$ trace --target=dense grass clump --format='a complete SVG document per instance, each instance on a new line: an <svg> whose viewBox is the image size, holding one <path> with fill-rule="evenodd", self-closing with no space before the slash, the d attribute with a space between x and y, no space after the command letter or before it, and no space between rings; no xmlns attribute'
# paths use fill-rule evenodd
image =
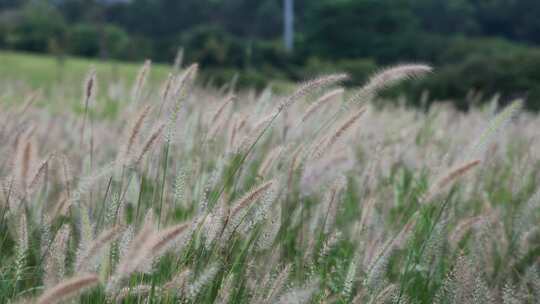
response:
<svg viewBox="0 0 540 304"><path fill-rule="evenodd" d="M489 107L462 113L444 105L433 106L425 113L398 106L375 106L379 90L408 79L424 76L432 70L426 65L404 65L388 68L370 78L365 86L349 93L338 87L347 75L328 75L308 81L286 96L275 96L271 90L235 92L232 84L218 90L195 85L198 68L195 64L171 74L161 88L146 80L152 72L148 61L134 79L132 90L115 82L100 82L99 71L92 70L84 82L79 112L52 110L33 105L40 96L31 93L24 104L8 103L0 108L0 230L0 302L56 303L63 300L91 303L535 303L540 299L540 244L538 175L540 171L539 117L520 112L521 100L500 110L495 99ZM74 99L67 94L58 103L72 104ZM108 112L111 102L118 111Z"/></svg>

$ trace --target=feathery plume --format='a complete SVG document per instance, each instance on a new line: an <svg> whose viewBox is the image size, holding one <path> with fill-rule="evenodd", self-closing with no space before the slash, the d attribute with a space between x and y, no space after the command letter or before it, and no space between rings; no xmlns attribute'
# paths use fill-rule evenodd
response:
<svg viewBox="0 0 540 304"><path fill-rule="evenodd" d="M246 134L239 144L237 151L239 153L248 151L251 146L262 136L265 130L272 122L275 115L267 115L255 123L255 124L248 134Z"/></svg>
<svg viewBox="0 0 540 304"><path fill-rule="evenodd" d="M151 66L151 60L147 59L139 71L136 78L132 91L132 102L136 102L140 99L141 92L146 82L148 74L150 70Z"/></svg>
<svg viewBox="0 0 540 304"><path fill-rule="evenodd" d="M61 154L59 158L61 169L61 176L65 191L66 191L68 197L72 196L71 195L71 184L73 180L73 177L69 160L65 154Z"/></svg>
<svg viewBox="0 0 540 304"><path fill-rule="evenodd" d="M70 234L70 230L69 225L65 224L57 232L54 239L50 245L50 249L46 252L44 264L44 285L48 288L53 286L59 282L63 278L65 274L65 266L67 250Z"/></svg>
<svg viewBox="0 0 540 304"><path fill-rule="evenodd" d="M16 259L15 262L15 277L14 281L16 282L20 280L24 266L25 267L28 248L28 240L29 242L28 236L27 217L24 211L20 213L20 218L17 231Z"/></svg>
<svg viewBox="0 0 540 304"><path fill-rule="evenodd" d="M213 264L206 268L204 272L200 274L198 278L193 282L187 286L187 297L190 299L195 299L206 285L210 283L214 279L218 272L220 268L218 264Z"/></svg>
<svg viewBox="0 0 540 304"><path fill-rule="evenodd" d="M29 94L26 98L23 103L19 108L18 115L16 116L20 116L24 115L27 111L35 102L41 94L40 90L36 91L34 91Z"/></svg>
<svg viewBox="0 0 540 304"><path fill-rule="evenodd" d="M51 288L46 290L41 296L37 299L36 304L50 304L59 303L60 301L75 297L79 294L85 289L92 287L98 284L99 281L97 275L93 274L86 274L66 280Z"/></svg>
<svg viewBox="0 0 540 304"><path fill-rule="evenodd" d="M470 229L472 227L476 224L484 220L484 216L474 216L476 217L472 217L464 219L458 222L457 224L449 236L449 241L451 245L455 248L456 247L458 243L463 237Z"/></svg>
<svg viewBox="0 0 540 304"><path fill-rule="evenodd" d="M272 167L272 166L275 161L275 160L279 158L283 150L283 146L279 146L271 150L261 163L259 167L257 175L264 178L268 173L268 172Z"/></svg>
<svg viewBox="0 0 540 304"><path fill-rule="evenodd" d="M487 127L478 138L474 145L469 148L465 154L463 158L464 161L468 161L472 158L480 158L485 151L488 145L497 135L521 110L523 106L523 100L516 100L509 105L492 120Z"/></svg>
<svg viewBox="0 0 540 304"><path fill-rule="evenodd" d="M159 124L154 130L143 145L135 158L134 164L135 163L136 164L140 163L145 154L151 150L153 150L152 149L159 139L165 127L165 124Z"/></svg>
<svg viewBox="0 0 540 304"><path fill-rule="evenodd" d="M265 304L269 304L274 302L277 297L281 292L285 286L290 273L291 266L290 264L286 266L285 266L283 270L278 274L269 290L267 297L265 298L263 303Z"/></svg>
<svg viewBox="0 0 540 304"><path fill-rule="evenodd" d="M324 105L328 102L341 95L345 92L343 88L338 88L331 91L320 97L312 104L308 107L301 118L300 123L306 122L308 119Z"/></svg>
<svg viewBox="0 0 540 304"><path fill-rule="evenodd" d="M107 294L111 294L115 293L121 280L132 274L140 264L141 260L145 258L140 258L141 254L147 254L148 252L141 247L148 243L148 241L154 232L154 223L152 211L151 209L145 217L143 225L136 237L129 243L128 249L121 250L125 252L116 269L115 272L108 282L106 290ZM139 262L136 264L133 262L135 261Z"/></svg>
<svg viewBox="0 0 540 304"><path fill-rule="evenodd" d="M94 100L97 93L97 84L96 73L95 68L91 68L85 80L84 85L84 94L83 96L84 112L81 129L80 130L80 142L82 147L84 140L84 136L86 127L86 123L88 111L90 105Z"/></svg>
<svg viewBox="0 0 540 304"><path fill-rule="evenodd" d="M318 259L321 260L326 257L327 257L330 252L337 244L342 238L342 234L340 231L336 231L331 234L323 244L319 253Z"/></svg>
<svg viewBox="0 0 540 304"><path fill-rule="evenodd" d="M195 63L188 67L184 73L179 77L178 77L176 86L173 89L173 96L170 98L174 98L174 102L169 112L169 116L166 123L167 129L165 140L170 143L173 140L175 131L175 127L177 120L178 115L182 104L188 97L191 92L193 85L195 79L197 74L198 68L198 64Z"/></svg>
<svg viewBox="0 0 540 304"><path fill-rule="evenodd" d="M133 241L127 254L121 260L114 275L109 282L108 290L111 292L114 291L121 279L127 277L134 272L140 270L148 272L153 259L161 256L179 239L190 225L187 223L183 223L165 229L156 233L148 234L148 230L145 226L139 236ZM144 239L144 243L140 241Z"/></svg>
<svg viewBox="0 0 540 304"><path fill-rule="evenodd" d="M253 208L246 220L242 222L242 224L239 230L243 235L248 235L254 226L261 222L266 220L274 202L277 198L278 194L277 183L265 191L263 195L260 200L260 202L257 206Z"/></svg>
<svg viewBox="0 0 540 304"><path fill-rule="evenodd" d="M302 155L304 151L304 147L301 143L293 153L291 159L288 172L288 178L287 183L288 189L291 189L294 176L294 174L301 164Z"/></svg>
<svg viewBox="0 0 540 304"><path fill-rule="evenodd" d="M221 198L211 212L206 216L203 226L203 233L205 237L205 244L206 248L209 248L213 241L217 239L220 235L219 234L223 231L228 215L229 209L226 204L225 199Z"/></svg>
<svg viewBox="0 0 540 304"><path fill-rule="evenodd" d="M460 166L455 169L451 171L441 180L437 183L438 188L443 188L447 186L453 181L459 177L462 176L470 170L476 166L480 164L480 160L474 160Z"/></svg>
<svg viewBox="0 0 540 304"><path fill-rule="evenodd" d="M121 227L114 227L104 231L92 242L83 250L79 252L77 256L75 269L77 272L84 271L90 271L95 261L106 248L106 246L120 236L121 231Z"/></svg>
<svg viewBox="0 0 540 304"><path fill-rule="evenodd" d="M125 256L130 248L130 247L135 236L134 229L133 225L129 225L123 232L120 238L118 245L119 256L121 257Z"/></svg>
<svg viewBox="0 0 540 304"><path fill-rule="evenodd" d="M227 220L225 222L225 226L224 230L222 234L222 240L226 241L243 223L242 223L245 219L252 204L256 202L269 190L273 183L273 181L271 180L260 185L254 188L246 194L239 199L235 201L229 211ZM226 243L222 243L222 245L226 245ZM245 228L240 230L245 231Z"/></svg>
<svg viewBox="0 0 540 304"><path fill-rule="evenodd" d="M392 254L396 248L393 244L393 240L389 240L381 247L380 252L373 260L371 264L368 268L364 282L364 285L373 290L378 290L387 283L385 277L387 268Z"/></svg>
<svg viewBox="0 0 540 304"><path fill-rule="evenodd" d="M399 287L395 284L389 284L389 285L380 291L375 298L375 304L382 304L386 303L398 294L399 290ZM404 297L403 294L402 297Z"/></svg>
<svg viewBox="0 0 540 304"><path fill-rule="evenodd" d="M78 184L77 189L73 192L68 204L71 205L79 202L81 198L84 194L89 192L93 186L105 177L109 176L109 175L115 168L115 162L106 164L97 170L91 174L82 178L81 179Z"/></svg>
<svg viewBox="0 0 540 304"><path fill-rule="evenodd" d="M139 297L146 296L152 291L152 285L142 284L131 287L126 287L120 290L116 296L115 299L116 299L116 303L121 303L123 302L121 301L130 296L135 296ZM159 293L159 287L155 286L154 285L155 291Z"/></svg>
<svg viewBox="0 0 540 304"><path fill-rule="evenodd" d="M323 76L309 81L300 86L294 93L290 95L282 101L278 107L278 112L280 112L284 109L288 107L297 100L305 96L313 91L313 90L325 87L345 80L348 78L348 74L333 74L331 75Z"/></svg>
<svg viewBox="0 0 540 304"><path fill-rule="evenodd" d="M97 94L97 85L96 72L95 68L92 67L88 73L84 82L84 85L83 90L84 88L83 104L86 110L88 108L90 104L94 99Z"/></svg>
<svg viewBox="0 0 540 304"><path fill-rule="evenodd" d="M33 140L27 139L19 143L16 154L17 161L14 167L18 169L17 170L16 176L20 186L24 192L28 188L30 171L33 165L35 153L33 144Z"/></svg>
<svg viewBox="0 0 540 304"><path fill-rule="evenodd" d="M224 281L224 283L219 290L218 294L216 298L216 303L223 304L227 304L230 302L232 294L234 291L234 287L235 275L231 273Z"/></svg>
<svg viewBox="0 0 540 304"><path fill-rule="evenodd" d="M324 208L326 209L324 223L324 233L328 234L330 232L334 225L338 209L338 198L339 194L344 187L345 189L346 183L346 178L343 176L339 177L330 188L325 197L323 203Z"/></svg>
<svg viewBox="0 0 540 304"><path fill-rule="evenodd" d="M282 304L293 303L301 304L304 303L308 303L313 296L316 292L319 284L317 280L309 283L305 286L300 288L295 288L290 290L281 296L277 302Z"/></svg>
<svg viewBox="0 0 540 304"><path fill-rule="evenodd" d="M175 76L171 73L169 73L166 81L162 88L160 96L161 100L161 104L160 109L161 111L161 106L169 100L170 94L172 90L172 86L175 79Z"/></svg>
<svg viewBox="0 0 540 304"><path fill-rule="evenodd" d="M414 214L401 230L395 238L389 239L377 248L378 253L374 254L370 254L366 256L369 259L363 264L370 264L366 269L366 277L363 284L373 290L378 290L387 283L385 277L387 268L392 254L398 249L402 248L408 239L418 219L418 212Z"/></svg>
<svg viewBox="0 0 540 304"><path fill-rule="evenodd" d="M36 189L40 180L45 174L45 173L48 169L49 163L52 157L52 155L50 155L46 158L45 158L37 168L36 172L34 173L32 178L29 179L29 182L28 187L26 191L28 193L32 193L34 189Z"/></svg>
<svg viewBox="0 0 540 304"><path fill-rule="evenodd" d="M181 67L183 63L184 53L184 48L182 47L180 47L177 52L173 66L174 71L178 71Z"/></svg>
<svg viewBox="0 0 540 304"><path fill-rule="evenodd" d="M313 159L318 159L332 147L333 147L338 140L354 125L366 110L367 109L363 108L358 111L352 115L339 127L334 132L330 137L324 138L322 143L316 146L316 148L313 153L312 156Z"/></svg>
<svg viewBox="0 0 540 304"><path fill-rule="evenodd" d="M273 184L273 180L261 184L253 189L236 201L231 209L231 217L234 217L239 214L240 211L245 209L260 198Z"/></svg>
<svg viewBox="0 0 540 304"><path fill-rule="evenodd" d="M234 115L231 123L229 126L227 138L227 153L232 153L234 152L234 148L236 145L237 137L237 133L239 129L239 123L240 125L239 117L235 115Z"/></svg>
<svg viewBox="0 0 540 304"><path fill-rule="evenodd" d="M375 199L374 197L370 197L366 199L364 204L363 204L361 216L360 221L358 225L359 230L357 234L357 235L362 232L367 228L368 224L368 220L372 218L372 215L375 203Z"/></svg>
<svg viewBox="0 0 540 304"><path fill-rule="evenodd" d="M453 183L457 179L461 177L481 163L481 160L473 160L459 166L451 170L436 182L432 188L428 190L428 191L421 201L425 203L433 199L439 192L447 187Z"/></svg>
<svg viewBox="0 0 540 304"><path fill-rule="evenodd" d="M146 118L150 112L152 107L150 105L146 105L137 115L130 128L128 135L128 139L124 145L121 155L124 159L128 159L142 127Z"/></svg>
<svg viewBox="0 0 540 304"><path fill-rule="evenodd" d="M418 78L432 71L430 66L422 64L404 64L384 69L371 77L366 85L365 85L350 99L350 103L354 103L371 99L381 90L397 84L402 81L405 80Z"/></svg>
<svg viewBox="0 0 540 304"><path fill-rule="evenodd" d="M51 219L55 219L59 216L63 216L67 215L68 211L70 210L71 204L71 203L68 198L66 192L62 192L58 201L54 206L54 207L49 216L50 216Z"/></svg>
<svg viewBox="0 0 540 304"><path fill-rule="evenodd" d="M199 67L198 63L194 63L187 68L183 74L178 77L176 85L173 90L176 101L174 110L179 110L178 106L180 105L179 102L183 101L184 98L188 96L192 87L194 81L196 77Z"/></svg>
<svg viewBox="0 0 540 304"><path fill-rule="evenodd" d="M236 97L232 94L225 98L225 99L218 108L212 116L209 122L208 132L206 138L210 140L215 138L219 131L224 129L227 123L226 117L222 117L227 107Z"/></svg>
<svg viewBox="0 0 540 304"><path fill-rule="evenodd" d="M344 283L343 288L341 293L343 298L348 300L350 298L355 280L356 280L357 262L359 258L358 253L355 253L352 260L351 260Z"/></svg>
<svg viewBox="0 0 540 304"><path fill-rule="evenodd" d="M221 104L214 113L211 118L210 123L215 123L219 120L225 109L228 105L236 99L236 96L233 94L226 96L225 98L221 103Z"/></svg>
<svg viewBox="0 0 540 304"><path fill-rule="evenodd" d="M28 223L27 216L25 212L21 212L20 218L18 226L18 231L17 235L18 237L18 241L17 246L25 253L28 249L29 236L28 235Z"/></svg>
<svg viewBox="0 0 540 304"><path fill-rule="evenodd" d="M80 252L86 250L94 238L95 224L91 219L91 212L89 208L86 204L81 204L78 206L79 212L79 223L80 238L78 246L78 251Z"/></svg>
<svg viewBox="0 0 540 304"><path fill-rule="evenodd" d="M183 224L178 224L162 230L157 234L149 240L150 248L150 252L152 257L158 257L163 254L166 250L170 248L170 247L179 237L183 235L190 226L190 223L181 223Z"/></svg>
<svg viewBox="0 0 540 304"><path fill-rule="evenodd" d="M271 217L268 218L265 226L262 231L260 236L257 240L256 245L257 250L265 250L270 249L275 239L278 234L281 227L281 207L278 205L272 213Z"/></svg>
<svg viewBox="0 0 540 304"><path fill-rule="evenodd" d="M183 207L187 207L186 204L187 204L186 199L186 181L187 177L186 170L185 168L181 168L178 172L175 178L174 185L174 193L173 198L174 206L177 206L179 204Z"/></svg>
<svg viewBox="0 0 540 304"><path fill-rule="evenodd" d="M40 255L45 256L47 252L52 241L51 228L51 224L52 220L49 216L45 214L41 222L40 233L41 231L40 248Z"/></svg>
<svg viewBox="0 0 540 304"><path fill-rule="evenodd" d="M191 274L191 270L187 269L186 269L176 275L168 282L163 285L163 289L165 290L172 291L179 294L184 293L187 286L187 283L189 278Z"/></svg>

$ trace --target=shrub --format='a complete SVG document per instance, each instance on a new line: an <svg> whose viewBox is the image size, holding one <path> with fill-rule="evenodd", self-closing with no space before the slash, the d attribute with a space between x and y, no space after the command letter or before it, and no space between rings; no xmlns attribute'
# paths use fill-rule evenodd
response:
<svg viewBox="0 0 540 304"><path fill-rule="evenodd" d="M69 42L69 52L72 54L89 57L99 56L100 46L100 35L97 28L93 25L89 24L79 24L72 27L69 32L68 36Z"/></svg>
<svg viewBox="0 0 540 304"><path fill-rule="evenodd" d="M533 110L540 110L540 73L536 67L540 64L540 50L534 49L525 50L506 45L508 52L487 49L464 56L461 62L440 66L434 75L413 88L416 98L421 90L428 89L434 99L455 99L456 105L460 108L465 109L469 107L465 99L470 89L483 93L485 101L489 100L489 96L498 93L502 94L504 100L520 97L526 98L526 106ZM458 54L463 47L460 42L456 47L449 50L447 56L458 58Z"/></svg>
<svg viewBox="0 0 540 304"><path fill-rule="evenodd" d="M124 31L116 26L111 25L77 24L71 28L68 35L69 41L69 51L71 54L88 57L94 57L100 55L119 59L125 57L130 41L128 34Z"/></svg>
<svg viewBox="0 0 540 304"><path fill-rule="evenodd" d="M51 40L62 41L65 34L66 26L62 15L51 5L43 1L31 1L19 11L13 11L11 15L5 15L7 22L12 22L12 24L3 26L4 29L9 28L9 32L4 35L6 35L5 42L8 47L21 50L36 52L47 52Z"/></svg>
<svg viewBox="0 0 540 304"><path fill-rule="evenodd" d="M220 28L211 26L201 26L182 34L180 41L182 45L186 48L186 55L188 60L198 62L204 66L243 66L243 58L246 50L241 43L232 36Z"/></svg>

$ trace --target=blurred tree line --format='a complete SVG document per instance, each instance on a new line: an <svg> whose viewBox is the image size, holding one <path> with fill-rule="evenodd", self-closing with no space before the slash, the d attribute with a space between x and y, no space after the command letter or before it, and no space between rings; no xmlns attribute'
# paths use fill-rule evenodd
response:
<svg viewBox="0 0 540 304"><path fill-rule="evenodd" d="M421 88L427 88L434 98L457 98L459 107L467 108L467 100L463 98L474 89L489 94L501 92L514 96L528 96L530 108L540 109L540 34L540 0L295 0L295 51L291 53L285 51L282 40L283 20L283 0L11 0L0 0L0 48L7 49L52 53L60 57L66 54L127 60L140 60L147 58L163 62L172 62L180 46L184 47L186 60L199 62L216 83L227 81L240 69L239 85L263 86L268 79L279 78L298 80L325 72L346 71L353 75L350 84L359 84L378 67L398 62L421 61L435 65L437 73L420 84L414 84L408 89L411 94L420 94Z"/></svg>

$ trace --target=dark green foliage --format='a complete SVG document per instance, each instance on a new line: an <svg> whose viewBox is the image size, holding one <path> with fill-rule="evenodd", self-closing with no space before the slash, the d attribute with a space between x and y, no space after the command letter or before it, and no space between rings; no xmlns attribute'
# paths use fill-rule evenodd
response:
<svg viewBox="0 0 540 304"><path fill-rule="evenodd" d="M417 28L415 19L411 11L406 9L406 1L400 0L396 1L386 0L380 1L362 0L360 1L318 1L308 12L306 20L310 26L306 28L306 42L305 46L311 53L332 59L363 57L375 57L382 62L394 61L398 57L406 59L402 52L401 46L407 47L404 42L413 43L416 39L411 40L413 32Z"/></svg>
<svg viewBox="0 0 540 304"><path fill-rule="evenodd" d="M5 11L0 17L0 25L2 36L2 44L6 47L27 51L40 52L54 52L53 45L62 43L64 39L66 29L66 25L62 14L54 6L42 1L33 1L17 10Z"/></svg>
<svg viewBox="0 0 540 304"><path fill-rule="evenodd" d="M108 57L120 59L125 58L127 53L130 39L127 34L120 28L110 25L105 25L104 27L98 28L93 25L81 23L69 29L68 35L69 39L69 44L68 49L70 53L88 57L96 57L102 55ZM107 53L99 53L103 51Z"/></svg>
<svg viewBox="0 0 540 304"><path fill-rule="evenodd" d="M399 62L409 61L426 62L434 65L436 69L435 77L406 87L410 100L416 100L426 90L434 100L453 99L460 109L469 109L471 101L466 97L471 90L482 93L480 101L487 101L494 93L502 93L503 101L518 96L527 98L527 108L540 110L540 76L536 70L540 55L536 46L540 41L537 34L540 29L540 3L535 0L506 1L458 0L325 0L317 1L295 0L295 52L286 53L282 44L282 1L216 0L156 0L112 1L58 0L42 1L2 0L0 4L0 48L50 53L62 58L66 54L107 59L140 60L150 58L155 61L172 63L179 47L185 48L185 62L199 62L207 71L205 80L218 85L225 84L233 75L238 74L237 86L261 89L274 79L299 81L330 71L343 71L351 74L351 79L346 85L360 85L375 68Z"/></svg>

